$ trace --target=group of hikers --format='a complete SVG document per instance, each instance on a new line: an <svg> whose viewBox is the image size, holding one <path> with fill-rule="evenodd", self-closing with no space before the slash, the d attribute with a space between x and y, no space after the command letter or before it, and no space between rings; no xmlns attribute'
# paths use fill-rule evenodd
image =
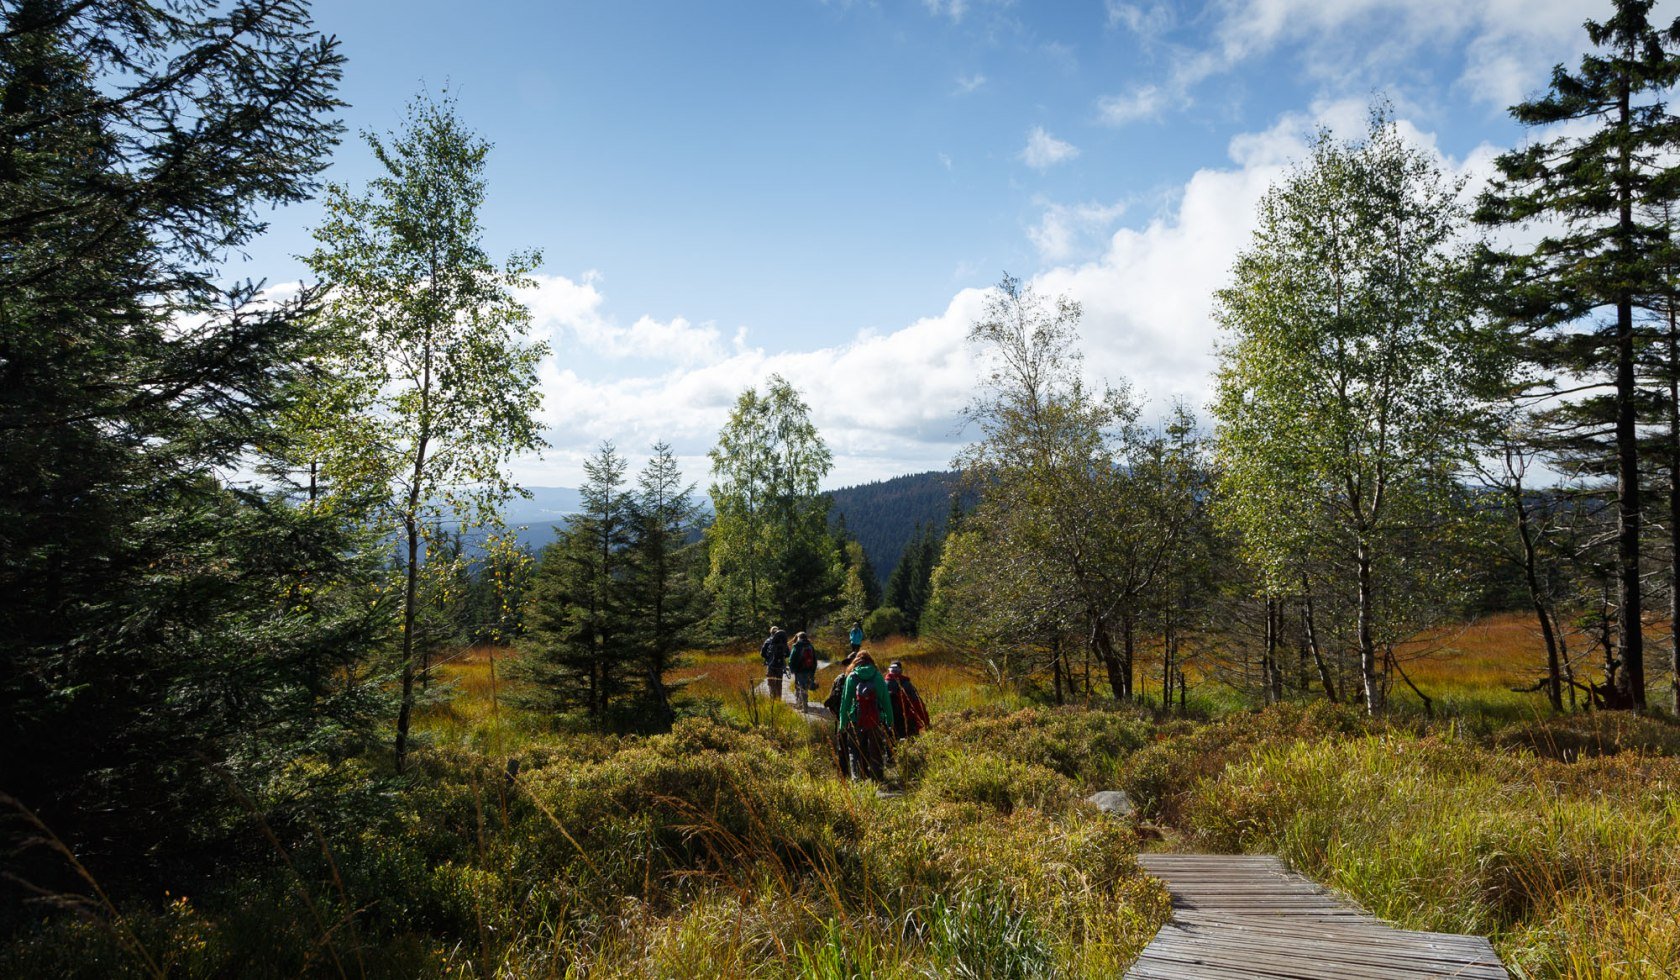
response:
<svg viewBox="0 0 1680 980"><path fill-rule="evenodd" d="M842 661L823 704L835 718L834 744L837 763L842 777L884 780L885 767L897 742L917 736L928 724L927 708L899 661L893 661L883 675L870 654L862 650L864 636L861 623L853 623L849 634L850 652ZM779 627L773 627L760 649L766 669L766 687L771 698L781 700L785 675L793 678L796 706L806 713L820 661L808 633L800 631L791 638Z"/></svg>

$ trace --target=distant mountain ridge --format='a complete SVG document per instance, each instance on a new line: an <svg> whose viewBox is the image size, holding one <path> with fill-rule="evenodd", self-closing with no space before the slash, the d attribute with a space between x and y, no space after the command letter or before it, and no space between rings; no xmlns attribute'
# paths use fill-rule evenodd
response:
<svg viewBox="0 0 1680 980"><path fill-rule="evenodd" d="M830 491L830 526L837 528L843 519L847 532L861 543L883 585L916 530L928 523L942 529L947 519L951 495L957 487L957 474L946 471L927 471ZM537 551L551 542L570 516L582 509L581 492L574 488L533 486L524 488L532 496L510 500L504 512L504 522L515 529L519 543ZM704 507L709 513L710 501L701 494Z"/></svg>

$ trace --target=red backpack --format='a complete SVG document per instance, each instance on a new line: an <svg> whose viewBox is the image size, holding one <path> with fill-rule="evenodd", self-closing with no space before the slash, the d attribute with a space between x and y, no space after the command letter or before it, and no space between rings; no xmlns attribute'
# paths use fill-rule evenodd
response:
<svg viewBox="0 0 1680 980"><path fill-rule="evenodd" d="M877 698L877 691L874 683L860 678L854 688L855 716L855 723L858 727L866 729L878 727L881 722L881 713Z"/></svg>
<svg viewBox="0 0 1680 980"><path fill-rule="evenodd" d="M808 672L817 670L818 659L814 646L806 639L796 644L793 650L792 661L793 669L802 672Z"/></svg>

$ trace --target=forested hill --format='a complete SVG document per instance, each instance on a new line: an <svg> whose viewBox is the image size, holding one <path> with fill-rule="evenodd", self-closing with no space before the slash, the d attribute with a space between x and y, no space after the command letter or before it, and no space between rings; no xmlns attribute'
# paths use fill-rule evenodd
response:
<svg viewBox="0 0 1680 980"><path fill-rule="evenodd" d="M843 518L848 533L862 544L878 577L884 582L918 528L929 522L942 529L948 517L951 493L956 484L956 473L931 471L831 491L830 525L837 528ZM580 507L581 498L576 488L528 487L532 498L512 500L503 518L515 528L518 541L536 551L553 541L555 529ZM702 505L709 511L710 501L701 496Z"/></svg>
<svg viewBox="0 0 1680 980"><path fill-rule="evenodd" d="M954 472L929 471L832 491L831 526L838 527L842 519L849 534L861 543L878 577L884 581L898 561L902 551L921 525L931 523L942 528L950 510L950 497L958 479Z"/></svg>

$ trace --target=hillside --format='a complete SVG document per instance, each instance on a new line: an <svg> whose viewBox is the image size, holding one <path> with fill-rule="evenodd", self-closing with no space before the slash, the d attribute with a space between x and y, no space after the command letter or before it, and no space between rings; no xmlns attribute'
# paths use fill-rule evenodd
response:
<svg viewBox="0 0 1680 980"><path fill-rule="evenodd" d="M951 495L956 485L956 473L929 471L832 491L831 526L838 527L843 518L848 532L861 543L880 579L884 582L918 527L929 522L942 528L948 517Z"/></svg>
<svg viewBox="0 0 1680 980"><path fill-rule="evenodd" d="M948 516L951 492L957 482L955 473L930 471L835 490L830 493L833 504L830 514L831 526L838 527L842 518L849 533L863 545L883 584L918 527L929 522L942 528ZM556 529L582 504L579 492L570 487L526 487L532 497L511 501L503 519L514 529L521 544L538 551L553 540ZM703 505L709 513L710 500L701 495Z"/></svg>

